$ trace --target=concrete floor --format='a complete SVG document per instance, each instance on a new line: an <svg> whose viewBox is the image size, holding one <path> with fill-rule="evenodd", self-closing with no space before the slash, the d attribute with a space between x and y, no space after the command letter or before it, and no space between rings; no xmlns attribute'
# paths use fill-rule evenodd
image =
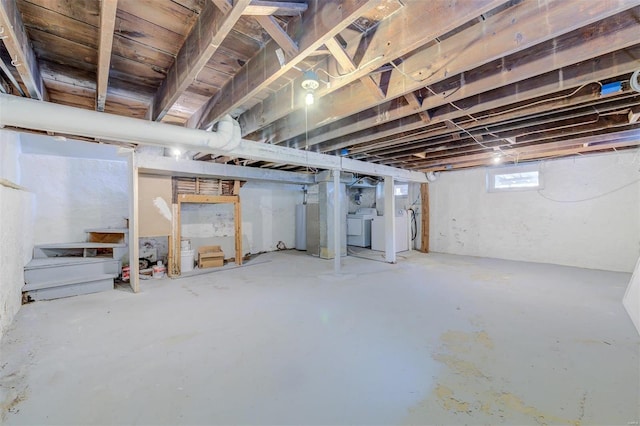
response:
<svg viewBox="0 0 640 426"><path fill-rule="evenodd" d="M1 345L0 398L5 424L493 424L628 425L640 421L640 340L620 302L630 275L557 266L413 252L395 266L351 257L343 260L344 276L332 276L333 263L290 251L265 254L241 268L176 280L143 281L141 295L117 291L25 305Z"/></svg>

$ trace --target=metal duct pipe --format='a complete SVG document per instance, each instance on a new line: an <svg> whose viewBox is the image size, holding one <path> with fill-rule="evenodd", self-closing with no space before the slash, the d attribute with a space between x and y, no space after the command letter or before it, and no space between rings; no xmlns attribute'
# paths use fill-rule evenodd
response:
<svg viewBox="0 0 640 426"><path fill-rule="evenodd" d="M175 148L236 157L261 161L265 161L323 169L340 170L368 175L391 176L400 181L427 182L424 173L364 162L341 157L251 141L241 139L240 126L229 115L219 120L217 132L211 132L88 110L4 94L0 94L0 127L11 126L31 130L35 130L138 144Z"/></svg>
<svg viewBox="0 0 640 426"><path fill-rule="evenodd" d="M8 95L0 95L0 125L87 137L133 143L166 147L180 147L184 149L214 150L225 154L238 147L240 140L240 129L238 123L229 116L223 117L218 124L218 132L210 132L150 121L104 113Z"/></svg>

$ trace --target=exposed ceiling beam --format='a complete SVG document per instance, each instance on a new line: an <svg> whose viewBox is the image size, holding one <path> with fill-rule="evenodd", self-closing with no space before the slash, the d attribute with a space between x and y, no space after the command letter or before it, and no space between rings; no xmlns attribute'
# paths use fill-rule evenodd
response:
<svg viewBox="0 0 640 426"><path fill-rule="evenodd" d="M296 3L288 2L268 1L252 0L250 4L244 9L243 15L263 16L297 16L306 11L308 7L306 3ZM211 0L223 14L227 14L232 9L233 5L231 0Z"/></svg>
<svg viewBox="0 0 640 426"><path fill-rule="evenodd" d="M362 39L357 41L361 50L358 54L357 68L338 78L331 78L329 86L321 86L316 92L316 97L321 98L342 88L345 96L339 100L347 105L339 105L335 102L321 99L324 111L323 120L326 116L335 117L334 112L347 108L352 109L361 102L379 102L386 97L379 89L372 91L371 79L366 79L360 85L366 94L363 98L354 94L351 87L344 87L366 76L382 66L402 56L411 52L428 42L503 4L505 0L480 0L456 2L409 0L404 2L404 6L387 19L381 21L375 29L364 35ZM290 89L287 85L271 95L261 103L254 106L242 116L243 135L249 134L274 121L282 118L295 111L295 132L299 127L298 119L302 117L302 124L304 128L305 106L303 96L291 96ZM299 76L292 84L295 89L299 89L303 77ZM328 38L329 48L336 45ZM339 56L338 48L334 48L332 53ZM282 102L281 100L290 98L294 101ZM430 58L422 64L432 62ZM319 120L313 120L316 127ZM308 114L310 119L315 114ZM345 117L341 115L333 119ZM309 129L313 128L310 121ZM282 139L277 135L278 142Z"/></svg>
<svg viewBox="0 0 640 426"><path fill-rule="evenodd" d="M308 7L306 3L281 2L275 1L267 1L253 0L245 11L244 15L267 16L297 16L306 11Z"/></svg>
<svg viewBox="0 0 640 426"><path fill-rule="evenodd" d="M537 46L535 52L528 51L502 61L499 68L492 68L491 63L479 70L464 76L464 84L456 84L457 77L443 82L441 86L432 86L438 95L425 98L420 111L430 111L432 124L454 117L459 117L512 103L546 95L570 86L567 80L572 80L580 84L598 81L597 79L587 79L586 75L598 75L600 79L621 74L615 64L608 75L600 72L606 62L599 59L592 61L593 57L625 49L637 42L637 20L640 15L626 14L591 26L577 34L572 33ZM309 146L331 139L340 138L321 148L323 152L365 142L402 131L418 128L424 126L410 117L417 112L407 105L395 106L389 103L379 107L384 113L383 120L372 110L337 123L334 131L327 130L308 138ZM609 59L624 65L637 68L637 57L626 58L624 53ZM441 117L434 109L444 107L450 112L446 118ZM449 106L449 102L456 104L463 112ZM549 72L555 69L565 70L563 72ZM589 66L579 66L583 61ZM635 67L628 59L635 60ZM505 93L497 92L505 87ZM578 69L584 73L577 74Z"/></svg>
<svg viewBox="0 0 640 426"><path fill-rule="evenodd" d="M96 111L104 111L106 101L109 75L112 49L118 0L101 0L100 11L100 30L99 49L97 69Z"/></svg>
<svg viewBox="0 0 640 426"><path fill-rule="evenodd" d="M15 0L0 0L0 38L3 42L12 59L12 64L17 70L30 96L35 99L43 100L47 100L47 95L39 69L36 56L32 48L18 8Z"/></svg>
<svg viewBox="0 0 640 426"><path fill-rule="evenodd" d="M1 69L4 75L11 83L15 88L21 96L26 96L26 95L22 88L15 78L11 72L11 71L2 58L0 56L0 71Z"/></svg>
<svg viewBox="0 0 640 426"><path fill-rule="evenodd" d="M257 21L270 36L283 50L287 58L288 57L292 57L298 54L298 46L272 16L261 16L259 15L254 17Z"/></svg>
<svg viewBox="0 0 640 426"><path fill-rule="evenodd" d="M399 66L400 70L393 69L385 101L381 102L358 82L321 99L322 103L330 107L310 113L305 124L304 114L298 111L280 122L263 131L271 134L273 143L279 143L316 128L326 125L364 110L377 107L386 108L385 103L411 92L423 89L425 100L423 104L431 108L428 93L425 87L499 59L525 50L586 25L604 19L640 3L638 0L629 1L599 2L594 5L578 3L579 8L589 8L588 12L576 9L576 3L559 0L552 0L543 4L538 2L523 2L488 18L484 21L443 40L439 43L421 50L405 59ZM254 116L250 111L241 117L242 124L248 131L259 126L258 120L270 120L262 114ZM337 131L323 133L321 137L309 139L311 145L342 135ZM368 127L379 125L382 119L387 121L393 118L387 114L383 117L376 117L368 121ZM402 114L394 114L395 118L417 113L415 109L405 105ZM574 38L573 42L580 43L580 37L588 37L590 33L586 31ZM595 35L601 30L596 26L592 25ZM504 71L503 75L514 75L513 71ZM269 108L269 114L273 116L275 108ZM364 124L358 120L357 124L361 130ZM544 19L545 25L540 25L540 19ZM357 123L354 116L352 122Z"/></svg>
<svg viewBox="0 0 640 426"><path fill-rule="evenodd" d="M327 48L331 53L335 60L346 73L352 73L356 71L357 67L349 55L335 37L326 41L325 44ZM368 88L374 95L382 99L384 98L384 94L381 90L377 83L373 80L371 76L365 76L360 79L364 86Z"/></svg>
<svg viewBox="0 0 640 426"><path fill-rule="evenodd" d="M640 145L640 129L634 129L613 133L587 136L530 146L509 150L504 161L510 161L511 156L521 161L538 159L596 151ZM439 171L490 164L495 156L495 152L484 153L466 156L437 163L426 163L419 167L421 171Z"/></svg>
<svg viewBox="0 0 640 426"><path fill-rule="evenodd" d="M225 15L231 11L233 7L232 0L212 0L212 1L219 10Z"/></svg>
<svg viewBox="0 0 640 426"><path fill-rule="evenodd" d="M418 99L418 97L414 92L408 93L404 95L404 97L410 107L417 111L423 123L429 123L431 118L428 111L421 111L422 103L422 99Z"/></svg>
<svg viewBox="0 0 640 426"><path fill-rule="evenodd" d="M144 172L165 173L175 176L202 177L211 177L231 179L268 181L281 182L296 184L311 184L315 183L314 175L284 171L274 170L268 170L252 167L248 167L202 161L181 160L177 161L173 158L138 154L136 157L136 165Z"/></svg>
<svg viewBox="0 0 640 426"><path fill-rule="evenodd" d="M251 0L236 0L234 5L230 11L224 15L213 7L212 3L208 1L204 3L203 9L191 31L178 53L173 65L168 71L165 79L155 95L152 116L154 121L161 120L192 83L222 43L238 20Z"/></svg>
<svg viewBox="0 0 640 426"><path fill-rule="evenodd" d="M298 41L299 52L296 56L285 58L286 62L282 67L275 51L280 48L275 41L269 41L261 51L244 65L232 79L224 85L218 94L211 99L191 117L188 123L189 127L206 128L221 117L246 102L292 69L307 56L323 45L328 39L333 37L366 12L383 3L383 0L327 0L314 2L315 8L306 12L300 21L295 22L290 32L294 34L297 29L305 28Z"/></svg>

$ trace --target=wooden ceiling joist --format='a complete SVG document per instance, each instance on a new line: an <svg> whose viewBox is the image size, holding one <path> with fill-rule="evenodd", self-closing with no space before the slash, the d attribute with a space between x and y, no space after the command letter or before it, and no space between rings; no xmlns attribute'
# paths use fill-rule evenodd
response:
<svg viewBox="0 0 640 426"><path fill-rule="evenodd" d="M253 97L292 69L301 61L324 44L326 40L335 36L363 14L381 4L382 0L329 0L316 3L316 9L312 11L308 10L301 21L293 24L306 29L302 33L298 42L299 53L295 56L288 59L282 66L275 52L281 47L274 41L270 41L255 57L248 61L234 77L222 88L220 92L202 107L189 121L189 127L205 128ZM291 33L296 32L292 28Z"/></svg>
<svg viewBox="0 0 640 426"><path fill-rule="evenodd" d="M109 74L114 33L118 0L101 0L100 15L100 32L97 74L96 107L96 111L104 111L106 102Z"/></svg>
<svg viewBox="0 0 640 426"><path fill-rule="evenodd" d="M633 129L609 134L595 135L580 137L554 142L513 149L504 151L504 161L522 161L540 158L570 155L585 152L598 151L628 147L640 145L640 130ZM491 164L496 152L490 152L460 157L456 159L450 159L446 161L430 162L424 162L420 167L420 171L437 171Z"/></svg>
<svg viewBox="0 0 640 426"><path fill-rule="evenodd" d="M372 86L367 80L359 85L364 93L361 98L360 90L356 96L351 87L345 87L368 75L373 71L406 54L411 52L425 43L434 39L475 18L481 14L502 5L503 0L481 0L458 2L451 4L439 1L427 2L419 0L410 0L389 18L379 23L377 28L364 36L365 40L358 41L364 50L357 59L357 69L338 78L331 79L331 84L320 88L316 92L317 97L323 97L342 88L351 94L340 99L342 109L354 110L361 102L379 103L386 96L380 96L379 89L372 92ZM297 131L302 125L302 133L289 133L295 136L305 132L304 98L300 97L291 102L277 102L273 100L285 98L281 93L274 93L263 103L269 107L259 104L242 115L243 134L247 135L263 127L265 123L271 123L296 111L295 118L289 124ZM339 104L329 100L330 108L326 108L323 120L329 115L335 119L347 116L337 114ZM292 85L300 87L303 76L299 76ZM278 144L284 139L276 135ZM309 129L314 128L309 121ZM289 90L283 87L280 92ZM317 126L317 119L312 125ZM423 24L430 21L430 25ZM332 43L328 37L327 42Z"/></svg>
<svg viewBox="0 0 640 426"><path fill-rule="evenodd" d="M153 104L152 116L154 121L161 120L196 78L233 28L242 15L251 0L236 0L234 5L228 13L224 14L214 8L212 3L208 1L204 3L203 10L180 50L173 65L168 71L165 79L156 94Z"/></svg>
<svg viewBox="0 0 640 426"><path fill-rule="evenodd" d="M295 57L298 53L298 46L272 16L263 16L259 15L254 17L262 27L283 50L286 58Z"/></svg>
<svg viewBox="0 0 640 426"><path fill-rule="evenodd" d="M436 123L525 100L551 94L565 87L577 87L581 84L598 81L598 76L605 79L610 75L599 71L605 69L609 61L613 61L631 72L637 67L637 61L620 54L613 58L590 61L593 56L605 56L609 53L626 48L637 42L637 25L631 15L624 23L618 20L599 26L601 33L588 40L578 40L568 35L564 41L549 41L550 45L563 46L551 55L524 58L509 72L494 71L490 74L476 74L474 78L468 77L465 84L444 97L442 92L437 96L430 96L424 99L421 110L430 110L432 122ZM327 132L309 137L309 145L323 142L336 135L344 141L335 140L320 149L321 152L344 148L346 144L363 143L390 134L422 127L423 123L409 119L416 111L407 106L388 110L388 123L380 123L373 114L368 117L357 116L357 123L351 118L343 122L333 134ZM457 105L462 111L449 105L449 101ZM558 72L549 71L555 67L560 67ZM547 50L545 46L540 46L541 51ZM622 69L613 64L615 70ZM447 114L443 116L443 107ZM574 86L569 85L570 80Z"/></svg>
<svg viewBox="0 0 640 426"><path fill-rule="evenodd" d="M15 0L0 0L0 36L7 50L11 57L11 65L15 67L19 75L31 98L42 100L47 100L46 90L40 73L36 56L31 46L28 36Z"/></svg>
<svg viewBox="0 0 640 426"><path fill-rule="evenodd" d="M328 39L325 44L328 50L329 50L336 61L342 68L344 72L351 73L356 71L357 67L351 58L336 38ZM363 84L366 87L376 96L382 99L384 98L384 94L378 85L371 76L364 76L359 79Z"/></svg>
<svg viewBox="0 0 640 426"><path fill-rule="evenodd" d="M581 25L586 25L583 15L576 14L575 3L561 0L554 0L543 5L536 2L523 2L490 17L484 21L447 38L404 59L400 70L393 69L385 101L381 101L370 94L369 90L356 82L349 87L329 95L326 100L333 108L309 116L306 125L303 112L297 112L289 116L286 123L274 122L266 131L273 136L273 143L277 144L313 129L332 123L343 117L351 116L357 112L373 108L398 97L444 80L500 58L518 53L544 42L571 32ZM640 3L638 0L621 2L601 2L590 6L587 23L593 23L609 17ZM254 117L250 111L242 116L246 131L259 127L259 119L271 119L263 114ZM389 116L390 120L415 114L416 110L412 106L405 105ZM425 111L434 106L433 96L426 96L420 111ZM380 125L379 117L370 119L368 127ZM584 37L601 31L594 27L594 32L584 32ZM358 119L359 131L365 125ZM323 132L326 141L331 137L327 132ZM504 85L494 81L492 87ZM544 19L547 25L540 25L540 19ZM514 39L514 31L521 35ZM553 58L553 49L547 57ZM544 72L555 68L547 66ZM518 72L503 73L512 76ZM580 52L584 57L590 52ZM574 42L581 42L578 37Z"/></svg>
<svg viewBox="0 0 640 426"><path fill-rule="evenodd" d="M281 2L277 1L267 1L253 0L246 9L244 15L265 16L297 16L306 11L308 7L306 3Z"/></svg>

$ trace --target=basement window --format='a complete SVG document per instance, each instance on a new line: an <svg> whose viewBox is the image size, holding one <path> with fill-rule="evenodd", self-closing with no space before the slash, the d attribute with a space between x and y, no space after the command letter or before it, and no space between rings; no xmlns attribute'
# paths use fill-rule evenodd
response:
<svg viewBox="0 0 640 426"><path fill-rule="evenodd" d="M400 183L394 185L394 195L398 197L407 197L408 195L408 183Z"/></svg>
<svg viewBox="0 0 640 426"><path fill-rule="evenodd" d="M492 168L487 170L487 192L515 191L520 190L536 190L542 188L542 181L539 169L539 163L497 168Z"/></svg>

